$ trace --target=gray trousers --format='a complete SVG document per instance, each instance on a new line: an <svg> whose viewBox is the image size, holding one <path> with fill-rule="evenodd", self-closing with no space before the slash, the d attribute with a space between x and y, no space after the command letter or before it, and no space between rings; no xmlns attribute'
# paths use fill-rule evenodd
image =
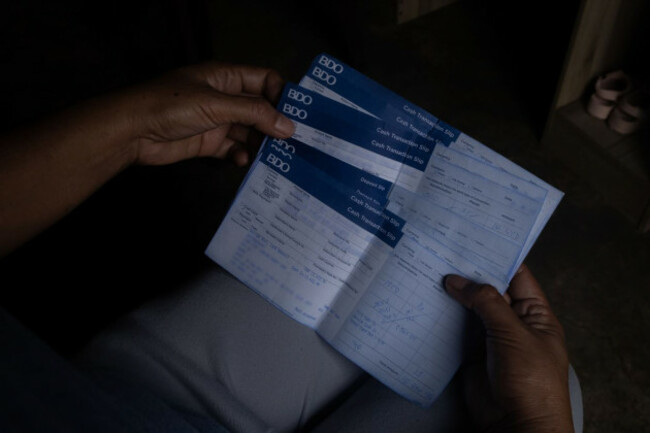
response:
<svg viewBox="0 0 650 433"><path fill-rule="evenodd" d="M430 432L471 431L462 399L461 387L455 379L431 408L425 409L407 401L365 374L361 369L334 350L311 330L291 319L217 266L213 266L174 293L149 303L128 315L94 339L80 356L80 362L118 374L128 380L146 387L170 405L191 412L215 418L233 432L257 432L311 430L318 432ZM579 382L571 368L570 383L576 431L582 431L582 406Z"/></svg>

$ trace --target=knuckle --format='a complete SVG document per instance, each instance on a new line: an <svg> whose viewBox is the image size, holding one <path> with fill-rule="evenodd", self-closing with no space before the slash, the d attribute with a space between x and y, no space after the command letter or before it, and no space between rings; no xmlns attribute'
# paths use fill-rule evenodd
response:
<svg viewBox="0 0 650 433"><path fill-rule="evenodd" d="M250 104L249 108L251 116L255 119L262 119L269 116L269 108L266 102L260 99L253 99Z"/></svg>
<svg viewBox="0 0 650 433"><path fill-rule="evenodd" d="M552 313L549 307L545 305L539 304L534 304L528 307L528 315L531 315L548 317L552 315Z"/></svg>
<svg viewBox="0 0 650 433"><path fill-rule="evenodd" d="M277 82L281 82L282 80L282 76L278 70L274 69L267 69L269 68L265 69L264 70L266 76L266 80L267 82L275 80Z"/></svg>
<svg viewBox="0 0 650 433"><path fill-rule="evenodd" d="M233 65L229 65L224 67L220 70L223 80L222 85L224 89L241 89L241 78L237 67Z"/></svg>
<svg viewBox="0 0 650 433"><path fill-rule="evenodd" d="M541 300L536 298L530 298L526 299L520 300L513 305L513 309L519 317L528 316L538 316L543 317L548 316L552 316L553 314L550 306Z"/></svg>
<svg viewBox="0 0 650 433"><path fill-rule="evenodd" d="M502 297L499 293L493 286L486 284L476 284L472 289L472 294L473 304L477 305L481 304L490 303L500 300Z"/></svg>

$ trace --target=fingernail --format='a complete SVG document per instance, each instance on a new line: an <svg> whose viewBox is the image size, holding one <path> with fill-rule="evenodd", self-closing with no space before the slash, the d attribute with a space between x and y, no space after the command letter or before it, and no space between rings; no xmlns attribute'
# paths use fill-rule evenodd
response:
<svg viewBox="0 0 650 433"><path fill-rule="evenodd" d="M458 275L451 274L446 276L444 280L444 284L447 291L457 291L462 290L466 285L470 281Z"/></svg>
<svg viewBox="0 0 650 433"><path fill-rule="evenodd" d="M288 137L292 136L295 130L294 124L291 120L286 117L281 115L277 120L274 126L277 131L282 135Z"/></svg>

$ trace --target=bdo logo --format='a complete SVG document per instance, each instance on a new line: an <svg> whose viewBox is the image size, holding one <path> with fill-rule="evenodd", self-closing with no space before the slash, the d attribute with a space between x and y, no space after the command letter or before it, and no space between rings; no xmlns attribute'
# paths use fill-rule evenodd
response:
<svg viewBox="0 0 650 433"><path fill-rule="evenodd" d="M308 95L306 95L303 93L299 91L294 89L290 89L288 93L288 97L291 99L295 100L304 104L305 105L309 105L311 104L313 100L312 96Z"/></svg>
<svg viewBox="0 0 650 433"><path fill-rule="evenodd" d="M290 154L295 154L295 146L294 146L290 144L286 141L281 139L273 138L271 146L275 148L285 155L290 157L288 158L292 158Z"/></svg>
<svg viewBox="0 0 650 433"><path fill-rule="evenodd" d="M290 165L282 160L278 157L275 155L271 153L269 153L266 159L266 160L270 165L275 167L277 168L281 171L285 173L289 171L290 169Z"/></svg>
<svg viewBox="0 0 650 433"><path fill-rule="evenodd" d="M312 75L330 85L334 85L335 84L337 80L335 76L325 71L318 67L314 67L313 72L312 70Z"/></svg>
<svg viewBox="0 0 650 433"><path fill-rule="evenodd" d="M344 69L342 65L336 62L324 55L322 55L319 60L318 63L321 65L337 74L338 74L342 73Z"/></svg>
<svg viewBox="0 0 650 433"><path fill-rule="evenodd" d="M285 103L282 110L284 113L290 115L299 119L303 120L307 118L307 111L294 106L287 103Z"/></svg>

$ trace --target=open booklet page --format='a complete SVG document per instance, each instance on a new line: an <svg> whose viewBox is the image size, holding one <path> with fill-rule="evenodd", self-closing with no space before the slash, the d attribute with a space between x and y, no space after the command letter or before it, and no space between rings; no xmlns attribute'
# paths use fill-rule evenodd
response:
<svg viewBox="0 0 650 433"><path fill-rule="evenodd" d="M402 396L425 406L435 401L462 361L467 312L447 296L441 286L443 276L453 272L494 286L503 292L561 198L563 194L513 163L330 56L320 54L299 86L288 84L277 107L296 123L296 133L290 140L266 139L222 224L205 251L207 255L291 317L316 330L331 345Z"/></svg>
<svg viewBox="0 0 650 433"><path fill-rule="evenodd" d="M430 113L382 86L344 63L326 54L322 54L315 57L306 74L300 82L301 86L333 100L375 117L383 119L390 123L401 125L436 143L445 143L449 148L457 150L467 156L507 172L527 182L541 187L547 194L541 211L515 267L512 276L523 260L562 198L563 193L491 149L471 137L447 124Z"/></svg>

